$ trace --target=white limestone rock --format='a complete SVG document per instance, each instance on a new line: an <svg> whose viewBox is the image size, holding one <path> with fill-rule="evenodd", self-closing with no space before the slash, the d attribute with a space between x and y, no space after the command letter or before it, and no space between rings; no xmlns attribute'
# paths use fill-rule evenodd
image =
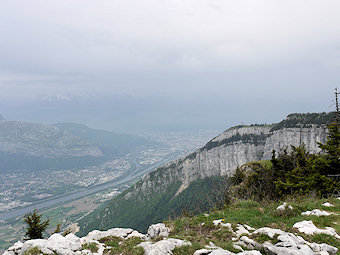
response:
<svg viewBox="0 0 340 255"><path fill-rule="evenodd" d="M301 250L299 250L299 251L293 248L282 247L278 247L268 242L266 242L263 244L263 248L267 254L287 255L314 255L313 251L307 246L301 246Z"/></svg>
<svg viewBox="0 0 340 255"><path fill-rule="evenodd" d="M69 234L65 236L65 237L59 234L54 234L49 237L48 240L47 248L51 250L56 251L60 249L62 249L74 251L80 250L82 249L82 245L79 237L76 236L72 233Z"/></svg>
<svg viewBox="0 0 340 255"><path fill-rule="evenodd" d="M320 244L314 243L310 243L306 241L304 242L307 244L311 247L313 251L317 253L321 253L323 252L327 254L336 254L338 250L337 248L324 243Z"/></svg>
<svg viewBox="0 0 340 255"><path fill-rule="evenodd" d="M207 255L205 254L214 255L234 255L235 253L223 249L210 242L210 246L205 246L205 249L196 250L194 254L195 255ZM245 255L258 255L262 254L258 251L254 250L248 251L244 251L241 247L237 248L243 251L239 253L236 254Z"/></svg>
<svg viewBox="0 0 340 255"><path fill-rule="evenodd" d="M256 229L248 225L244 224L242 225L249 231L255 231Z"/></svg>
<svg viewBox="0 0 340 255"><path fill-rule="evenodd" d="M243 251L245 250L240 246L234 243L233 245L233 249L234 248L238 250Z"/></svg>
<svg viewBox="0 0 340 255"><path fill-rule="evenodd" d="M169 238L170 239L166 239L153 243L149 241L140 243L137 247L142 247L145 251L144 255L169 255L173 253L171 251L177 247L179 247L187 245L191 245L191 243L187 241L184 241L179 239Z"/></svg>
<svg viewBox="0 0 340 255"><path fill-rule="evenodd" d="M293 225L293 227L298 229L298 231L304 233L308 235L321 234L325 234L333 236L338 239L340 239L340 236L336 233L335 229L330 227L326 227L325 229L321 229L317 228L311 220L310 221L306 221L298 222Z"/></svg>
<svg viewBox="0 0 340 255"><path fill-rule="evenodd" d="M235 254L231 252L226 250L221 249L215 250L214 250L207 254L212 255L233 255Z"/></svg>
<svg viewBox="0 0 340 255"><path fill-rule="evenodd" d="M17 242L12 245L14 246L9 247L7 251L11 252L15 252L13 253L18 254L22 248L23 247L23 243L21 241L17 241Z"/></svg>
<svg viewBox="0 0 340 255"><path fill-rule="evenodd" d="M25 253L28 250L34 247L38 247L41 251L42 248L46 248L48 244L48 241L44 239L36 239L32 240L29 240L24 243L21 250L19 254L21 255Z"/></svg>
<svg viewBox="0 0 340 255"><path fill-rule="evenodd" d="M280 211L281 211L285 210L286 204L286 202L285 202L281 205L279 205L276 209Z"/></svg>
<svg viewBox="0 0 340 255"><path fill-rule="evenodd" d="M78 223L75 223L71 224L68 228L69 233L77 234L75 233L79 232L80 228L78 225Z"/></svg>
<svg viewBox="0 0 340 255"><path fill-rule="evenodd" d="M325 210L314 209L311 211L302 212L301 215L308 216L319 216L317 217L324 216L328 216L333 214L335 213L324 211Z"/></svg>
<svg viewBox="0 0 340 255"><path fill-rule="evenodd" d="M238 255L261 255L261 252L260 252L256 250L247 250L249 251L245 251L238 253L236 254Z"/></svg>
<svg viewBox="0 0 340 255"><path fill-rule="evenodd" d="M261 244L253 240L246 236L242 236L239 240L240 241L235 242L234 244L241 246L247 247L249 249L260 249L262 247Z"/></svg>
<svg viewBox="0 0 340 255"><path fill-rule="evenodd" d="M231 223L224 223L224 219L220 219L218 220L213 220L213 224L216 226L221 225L219 226L226 227L229 231L233 232L232 226Z"/></svg>
<svg viewBox="0 0 340 255"><path fill-rule="evenodd" d="M94 230L89 233L85 237L81 238L81 242L84 243L88 242L91 240L99 240L103 238L113 236L123 238L125 238L135 230L128 228L114 228L106 231L104 231Z"/></svg>
<svg viewBox="0 0 340 255"><path fill-rule="evenodd" d="M5 255L14 255L17 254L12 251L9 251L7 250L2 254Z"/></svg>
<svg viewBox="0 0 340 255"><path fill-rule="evenodd" d="M44 254L51 255L55 255L55 252L45 247L46 248L41 248L41 252Z"/></svg>
<svg viewBox="0 0 340 255"><path fill-rule="evenodd" d="M252 234L264 234L270 237L270 238L274 238L275 235L280 235L285 234L285 232L279 229L273 229L268 227L264 227L259 229L258 229L253 232Z"/></svg>
<svg viewBox="0 0 340 255"><path fill-rule="evenodd" d="M305 146L307 151L311 153L319 153L320 149L317 142L325 143L327 136L327 128L325 125L321 126L313 124L308 127L296 128L298 127L292 128L282 128L271 133L271 135L266 139L265 144L263 158L266 159L270 159L272 154L272 150L279 151L284 148L288 148L288 153L292 145L298 146L303 143Z"/></svg>
<svg viewBox="0 0 340 255"><path fill-rule="evenodd" d="M235 231L236 239L233 240L237 240L240 236L245 235L247 235L251 233L243 226L244 225L238 224L236 228L237 230Z"/></svg>
<svg viewBox="0 0 340 255"><path fill-rule="evenodd" d="M147 235L140 233L137 231L135 230L129 234L126 238L126 239L134 237L140 238L140 239L145 241L150 239Z"/></svg>
<svg viewBox="0 0 340 255"><path fill-rule="evenodd" d="M199 249L201 250L196 250L193 255L206 255L211 253L211 250L205 249Z"/></svg>
<svg viewBox="0 0 340 255"><path fill-rule="evenodd" d="M170 229L165 226L165 224L161 223L156 223L158 224L154 224L150 226L149 227L147 233L148 236L153 239L154 238L161 236L164 237L168 237L170 232Z"/></svg>
<svg viewBox="0 0 340 255"><path fill-rule="evenodd" d="M334 205L328 202L326 202L322 204L323 206L330 207L334 207Z"/></svg>
<svg viewBox="0 0 340 255"><path fill-rule="evenodd" d="M287 208L291 210L293 210L293 208L290 204L289 206L285 201L283 204L278 206L276 209L280 211L283 211L287 209Z"/></svg>
<svg viewBox="0 0 340 255"><path fill-rule="evenodd" d="M293 247L306 244L305 243L305 241L302 237L298 236L293 235L295 234L289 233L285 233L280 235L277 237L277 239L282 242L280 242L276 244L276 246L283 247Z"/></svg>
<svg viewBox="0 0 340 255"><path fill-rule="evenodd" d="M323 253L326 254L334 254L337 252L337 248L331 246L326 244L322 244L310 243L304 240L303 238L292 233L285 232L279 229L273 229L267 227L261 228L253 232L252 234L265 234L272 238L276 236L279 242L274 245L270 242L266 242L262 244L262 248L266 251L271 254L317 254L319 255ZM250 240L244 239L244 243L249 247Z"/></svg>
<svg viewBox="0 0 340 255"><path fill-rule="evenodd" d="M204 249L196 250L194 253L194 255L233 255L235 254L231 252L220 248L215 248L217 249Z"/></svg>

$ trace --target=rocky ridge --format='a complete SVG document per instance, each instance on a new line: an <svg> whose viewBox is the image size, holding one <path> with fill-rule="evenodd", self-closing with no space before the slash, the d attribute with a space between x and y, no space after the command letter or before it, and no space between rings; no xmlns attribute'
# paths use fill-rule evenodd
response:
<svg viewBox="0 0 340 255"><path fill-rule="evenodd" d="M134 240L133 244L128 248L131 254L158 255L169 255L173 254L174 250L184 246L189 247L193 244L189 241L180 239L171 235L172 229L161 222L150 226L146 235L129 228L115 228L104 231L95 230L89 233L84 237L78 237L72 233L65 236L57 233L52 235L47 239L41 239L29 240L23 243L19 241L5 251L4 255L25 255L36 254L63 255L118 254L117 246L121 245L128 240ZM193 255L258 255L262 254L279 255L289 254L304 255L318 255L337 254L338 248L325 243L321 243L309 242L297 234L270 227L263 227L256 229L246 224L239 224L235 225L224 222L224 219L215 219L212 222L217 232L219 232L232 235L232 242L233 250L239 250L236 253L220 247L211 242L203 248L194 251ZM340 237L333 228L320 229L315 226L312 221L303 221L295 223L293 227L299 232L311 235L322 232L323 234L333 236L340 241ZM277 211L293 210L293 207L285 203L276 209ZM266 240L259 241L259 236L266 236ZM125 254L121 249L119 254ZM223 232L225 228L229 232Z"/></svg>
<svg viewBox="0 0 340 255"><path fill-rule="evenodd" d="M23 243L19 241L5 251L2 255L17 255L34 254L63 255L71 255L110 254L111 245L107 245L105 241L111 238L117 237L123 240L134 238L139 239L139 244L134 247L143 247L142 255L170 255L176 247L190 246L191 242L174 238L168 238L170 231L164 224L160 223L159 224L151 225L147 234L142 234L132 229L116 228L105 231L94 230L84 237L79 238L72 233L65 236L57 233L53 234L47 239L39 239L29 240ZM231 255L235 254L244 255L261 255L260 250L265 252L265 254L275 254L279 255L290 254L304 255L307 254L324 255L337 253L338 249L325 243L320 244L308 242L301 237L281 230L267 227L255 229L245 225L238 224L236 232L234 232L229 223L220 223L219 226L229 228L235 236L233 246L240 251L236 253L220 248L211 242L203 248L195 251L193 255ZM265 235L274 240L280 241L273 244L271 240L261 243L253 240L252 237L260 234ZM159 232L155 235L149 233L154 231Z"/></svg>
<svg viewBox="0 0 340 255"><path fill-rule="evenodd" d="M209 142L202 148L187 156L167 164L144 176L142 180L134 186L132 190L125 195L126 199L136 196L141 193L147 195L165 188L172 183L181 182L180 192L182 191L192 182L198 179L202 179L213 176L231 176L237 167L252 161L267 160L271 158L273 149L278 152L284 149L290 150L291 145L296 146L305 145L307 150L311 153L318 153L320 150L318 146L318 142L325 143L327 135L327 127L326 123L303 125L296 124L292 126L275 129L274 126L259 125L234 127L227 130Z"/></svg>
<svg viewBox="0 0 340 255"><path fill-rule="evenodd" d="M122 204L126 205L130 210L132 215L139 215L148 220L148 225L155 221L151 217L155 212L146 212L141 215L142 201L151 201L158 194L170 194L169 190L176 186L177 190L171 200L175 197L180 195L193 183L198 180L202 180L216 176L231 176L237 167L249 162L263 160L267 160L271 158L273 150L279 152L283 149L291 150L291 145L296 146L305 145L307 151L311 153L318 153L320 150L318 146L318 142L325 143L327 136L327 124L332 117L332 113L322 113L320 114L294 114L290 115L284 120L278 124L270 125L262 125L240 126L234 127L227 130L207 143L205 146L186 156L168 163L147 174L138 182L125 192L115 198L102 210L99 209L82 222L80 222L81 232L84 234L95 228L101 228L117 226L121 226L124 224L137 229L142 224L133 218L128 224L126 218L122 221L117 216L117 212L123 208ZM136 204L136 200L139 204L139 208L135 210ZM167 203L164 199L158 203ZM164 219L168 215L162 215ZM107 222L112 225L107 226Z"/></svg>

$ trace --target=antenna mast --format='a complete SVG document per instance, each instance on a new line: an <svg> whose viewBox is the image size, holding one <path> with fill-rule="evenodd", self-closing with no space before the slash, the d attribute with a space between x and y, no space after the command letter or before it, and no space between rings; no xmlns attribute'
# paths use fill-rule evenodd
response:
<svg viewBox="0 0 340 255"><path fill-rule="evenodd" d="M338 100L338 96L340 93L340 91L339 93L336 87L335 89L335 93L336 107L336 120L338 124L339 120L339 107Z"/></svg>

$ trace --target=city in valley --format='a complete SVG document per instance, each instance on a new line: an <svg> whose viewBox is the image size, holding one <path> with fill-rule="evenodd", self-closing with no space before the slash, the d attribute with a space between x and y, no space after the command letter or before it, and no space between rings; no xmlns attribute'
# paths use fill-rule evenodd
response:
<svg viewBox="0 0 340 255"><path fill-rule="evenodd" d="M106 162L99 165L80 169L68 169L32 171L19 171L0 175L0 250L4 249L14 240L18 240L22 238L24 234L25 226L22 221L22 217L21 210L33 208L38 208L45 218L49 218L51 223L47 232L53 232L58 223L62 228L66 228L94 209L100 204L110 199L123 191L129 187L147 172L151 171L160 165L170 160L184 155L198 148L207 142L207 138L212 136L206 133L202 134L173 133L160 136L154 136L153 139L161 145L154 148L145 148L135 153L131 153ZM73 195L73 199L68 197L69 194ZM45 202L49 203L48 206L43 206Z"/></svg>

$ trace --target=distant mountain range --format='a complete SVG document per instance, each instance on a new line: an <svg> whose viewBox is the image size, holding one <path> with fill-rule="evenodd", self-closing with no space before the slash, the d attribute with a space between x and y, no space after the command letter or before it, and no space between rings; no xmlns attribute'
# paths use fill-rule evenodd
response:
<svg viewBox="0 0 340 255"><path fill-rule="evenodd" d="M115 134L107 131L92 129L80 124L68 123L62 123L54 125L47 125L18 121L0 120L0 172L11 172L17 170L26 171L46 169L79 168L97 164L107 160L113 159L124 154L133 152L143 146L147 146L152 144L151 140L136 136Z"/></svg>
<svg viewBox="0 0 340 255"><path fill-rule="evenodd" d="M87 141L99 148L105 158L112 158L112 154L116 156L126 154L136 150L139 146L148 146L155 145L155 142L145 138L138 136L134 135L120 134L116 134L105 130L93 129L81 124L71 123L59 123L53 125Z"/></svg>
<svg viewBox="0 0 340 255"><path fill-rule="evenodd" d="M194 212L208 210L213 205L217 205L224 200L224 191L229 186L225 177L231 176L237 167L249 162L270 159L273 150L279 151L285 148L289 150L291 145L297 146L305 144L307 150L313 153L320 152L316 142L325 142L327 135L327 126L334 117L334 113L311 113L307 114L292 114L278 124L268 125L261 125L239 126L231 128L214 138L203 147L185 157L168 163L145 175L141 180L124 192L107 203L102 205L93 212L79 222L81 229L80 236L94 229L104 230L114 227L132 227L144 232L150 224L184 212Z"/></svg>

